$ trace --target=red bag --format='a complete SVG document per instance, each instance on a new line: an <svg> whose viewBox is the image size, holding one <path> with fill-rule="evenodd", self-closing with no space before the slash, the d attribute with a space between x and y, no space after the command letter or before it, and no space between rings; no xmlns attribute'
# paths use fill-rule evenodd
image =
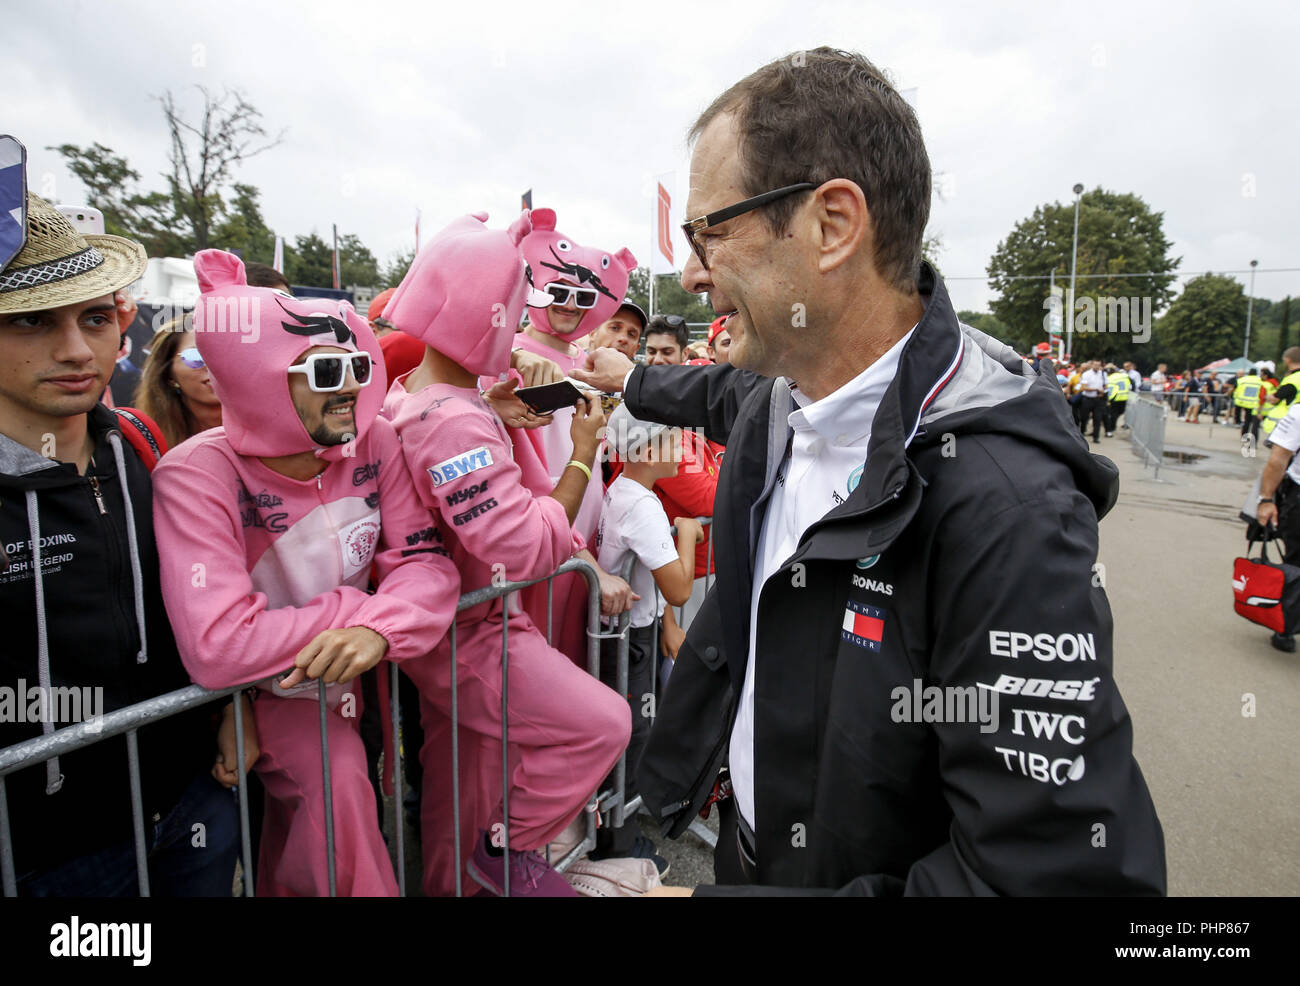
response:
<svg viewBox="0 0 1300 986"><path fill-rule="evenodd" d="M1262 541L1260 558L1239 557L1234 560L1233 575L1234 610L1245 619L1268 628L1279 634L1294 633L1300 623L1300 567L1268 561L1266 550L1267 541ZM1247 555L1255 542L1248 540Z"/></svg>
<svg viewBox="0 0 1300 986"><path fill-rule="evenodd" d="M149 417L137 409L126 407L114 407L113 411L118 417L120 431L145 465L150 474L159 460L168 450L168 445L158 425Z"/></svg>

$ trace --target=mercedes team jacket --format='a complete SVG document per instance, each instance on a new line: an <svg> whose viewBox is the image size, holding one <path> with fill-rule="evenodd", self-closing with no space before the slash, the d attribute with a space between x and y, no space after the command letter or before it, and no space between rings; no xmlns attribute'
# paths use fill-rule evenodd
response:
<svg viewBox="0 0 1300 986"><path fill-rule="evenodd" d="M1119 895L1166 892L1164 837L1149 792L1132 753L1132 725L1112 675L1112 619L1097 558L1098 520L1115 502L1119 480L1112 462L1089 453L1054 382L1037 375L1009 348L958 322L942 284L927 265L920 280L925 310L877 412L864 470L849 496L805 532L795 553L763 585L758 611L754 745L758 887L700 887L699 893ZM723 365L704 368L639 368L625 397L637 417L703 429L727 448L715 505L716 585L688 631L639 768L640 791L670 836L680 835L706 800L725 757L746 667L754 560L766 499L786 451L790 384Z"/></svg>

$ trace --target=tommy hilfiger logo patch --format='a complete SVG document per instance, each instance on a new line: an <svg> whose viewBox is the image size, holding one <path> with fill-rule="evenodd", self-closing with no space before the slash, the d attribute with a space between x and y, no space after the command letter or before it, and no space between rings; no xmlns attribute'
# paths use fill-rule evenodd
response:
<svg viewBox="0 0 1300 986"><path fill-rule="evenodd" d="M882 644L885 612L878 608L858 603L850 600L846 607L841 632L841 638L846 641L872 651L879 652Z"/></svg>

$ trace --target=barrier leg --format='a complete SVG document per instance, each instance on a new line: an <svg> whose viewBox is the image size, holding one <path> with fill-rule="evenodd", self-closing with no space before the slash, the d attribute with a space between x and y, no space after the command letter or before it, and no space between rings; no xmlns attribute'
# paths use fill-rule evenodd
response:
<svg viewBox="0 0 1300 986"><path fill-rule="evenodd" d="M404 809L403 750L402 744L400 699L399 690L400 684L398 667L395 662L390 662L390 710L393 740L394 760L394 814L396 835L397 877L400 897L406 897L404 829Z"/></svg>
<svg viewBox="0 0 1300 986"><path fill-rule="evenodd" d="M337 882L335 856L334 823L332 808L332 791L330 767L328 732L328 709L325 683L322 678L319 682L318 698L320 713L320 720L324 810L325 818L329 897L337 897Z"/></svg>
<svg viewBox="0 0 1300 986"><path fill-rule="evenodd" d="M147 858L144 830L137 731L133 729L127 732L128 763L132 806L133 826L139 888L141 897L150 897Z"/></svg>
<svg viewBox="0 0 1300 986"><path fill-rule="evenodd" d="M16 883L15 866L13 858L12 840L4 775L0 775L0 878L3 884L4 897L16 897Z"/></svg>
<svg viewBox="0 0 1300 986"><path fill-rule="evenodd" d="M234 699L237 766L238 778L238 797L240 820L241 848L241 857L243 873L244 897L254 897L254 886L251 857L251 845L248 800L247 793L247 780L244 735L244 725L242 693L235 693Z"/></svg>
<svg viewBox="0 0 1300 986"><path fill-rule="evenodd" d="M455 897L463 897L463 868L461 852L460 786L458 730L457 655L456 624L453 620L449 631L451 659L450 675L451 737L453 824L453 845L455 865Z"/></svg>
<svg viewBox="0 0 1300 986"><path fill-rule="evenodd" d="M502 776L503 850L504 856L503 877L503 896L510 897L510 873L509 866L510 834L509 793L510 781L508 727L508 629L510 593L503 598L502 629L502 686L501 690L502 754Z"/></svg>

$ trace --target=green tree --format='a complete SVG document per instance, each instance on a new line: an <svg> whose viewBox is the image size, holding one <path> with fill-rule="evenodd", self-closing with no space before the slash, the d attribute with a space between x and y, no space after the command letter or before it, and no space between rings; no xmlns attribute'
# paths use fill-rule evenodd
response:
<svg viewBox="0 0 1300 986"><path fill-rule="evenodd" d="M342 285L380 286L382 281L377 260L371 252L356 235L351 233L339 236L339 248Z"/></svg>
<svg viewBox="0 0 1300 986"><path fill-rule="evenodd" d="M332 286L332 251L330 245L314 231L310 234L295 236L293 248L285 247L285 273L291 284L312 287L321 287L328 288Z"/></svg>
<svg viewBox="0 0 1300 986"><path fill-rule="evenodd" d="M649 312L649 269L644 267L638 267L630 275L627 297L649 314L674 314L683 316L688 322L701 323L711 322L716 316L705 295L693 294L682 288L678 274L656 276L655 312Z"/></svg>
<svg viewBox="0 0 1300 986"><path fill-rule="evenodd" d="M1247 308L1247 299L1241 284L1233 278L1225 275L1206 274L1188 281L1183 291L1171 304L1156 329L1176 365L1199 367L1215 359L1235 356L1242 344Z"/></svg>
<svg viewBox="0 0 1300 986"><path fill-rule="evenodd" d="M1163 213L1154 212L1139 196L1097 188L1082 195L1079 206L1078 275L1091 275L1077 281L1076 292L1079 306L1084 298L1150 298L1152 316L1160 313L1172 297L1173 273L1182 259L1169 256L1171 244L1163 232ZM992 313L1009 328L1011 344L1024 351L1045 338L1049 273L1055 270L1057 286L1068 286L1074 223L1074 205L1055 202L1039 206L999 243L987 267L991 287L999 296L991 303ZM1130 337L1112 333L1079 334L1077 320L1074 344L1075 356L1135 360L1146 354ZM1134 273L1156 276L1131 277Z"/></svg>
<svg viewBox="0 0 1300 986"><path fill-rule="evenodd" d="M278 145L284 132L269 141L258 111L237 91L227 90L217 97L203 86L196 86L204 100L198 124L190 123L169 90L159 97L169 132L171 172L166 177L175 215L189 226L196 250L212 246L212 232L224 209L222 190L233 181L233 170L244 161Z"/></svg>
<svg viewBox="0 0 1300 986"><path fill-rule="evenodd" d="M270 264L274 257L275 234L267 225L261 212L259 190L249 185L238 183L233 185L234 197L226 208L224 217L212 233L212 243L220 249L238 250L244 261L253 261Z"/></svg>
<svg viewBox="0 0 1300 986"><path fill-rule="evenodd" d="M136 188L141 176L124 159L102 144L96 143L87 148L66 144L46 148L62 155L67 168L86 190L86 204L103 212L106 233L134 239L142 243L150 256L182 256L193 252L193 243L188 237L177 233L169 195L161 192L146 192Z"/></svg>
<svg viewBox="0 0 1300 986"><path fill-rule="evenodd" d="M1290 305L1290 299L1287 295L1281 305L1281 311L1279 333L1275 361L1279 373L1283 373L1282 355L1289 345L1288 340Z"/></svg>
<svg viewBox="0 0 1300 986"><path fill-rule="evenodd" d="M401 283L415 258L415 251L413 247L409 250L394 252L390 257L388 262L381 271L381 285L385 287L394 287Z"/></svg>

